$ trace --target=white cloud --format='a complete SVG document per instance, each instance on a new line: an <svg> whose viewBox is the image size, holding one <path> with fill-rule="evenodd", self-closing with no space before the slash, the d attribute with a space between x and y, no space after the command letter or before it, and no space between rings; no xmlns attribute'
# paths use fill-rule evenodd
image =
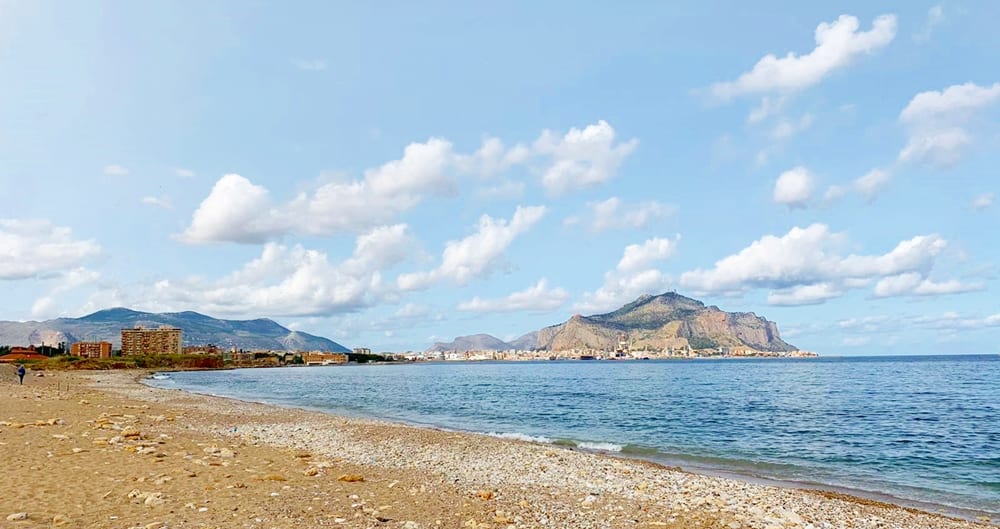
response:
<svg viewBox="0 0 1000 529"><path fill-rule="evenodd" d="M561 138L546 129L530 148L520 144L508 149L495 138L486 138L478 151L471 155L456 154L450 141L433 137L423 143L412 143L405 148L401 158L367 170L359 180L341 177L300 193L287 203L274 204L267 189L235 173L223 176L193 214L191 223L176 239L190 243L228 242L260 243L289 234L326 236L338 233L359 233L377 226L394 223L399 215L415 207L429 197L448 197L456 194L460 185L455 175L478 174L486 179L517 165L529 165L540 173L546 187L555 194L598 184L612 177L622 162L635 148L637 140L616 143L614 130L607 122L601 121L582 130L573 128ZM481 190L480 195L489 198L517 196L524 192L524 184L513 180L502 180L492 188Z"/></svg>
<svg viewBox="0 0 1000 529"><path fill-rule="evenodd" d="M742 294L751 290L761 288L771 290L769 301L778 304L794 304L824 301L852 289L864 288L873 281L913 272L924 281L948 242L937 235L917 236L899 243L889 252L879 255L845 255L840 251L849 243L845 235L833 233L824 224L814 224L804 228L795 227L782 237L765 236L739 252L717 261L712 269L697 269L680 275L680 285L699 293L724 294ZM928 280L923 286L906 291L907 296L951 293L959 291L953 283L935 283ZM887 287L883 286L880 292L884 294Z"/></svg>
<svg viewBox="0 0 1000 529"><path fill-rule="evenodd" d="M435 283L449 281L459 285L465 285L472 279L478 277L486 277L502 265L504 251L518 236L526 232L543 217L546 209L543 205L542 206L518 207L509 222L503 219L495 219L487 215L481 216L477 232L460 240L453 240L446 243L440 266L434 270L400 275L397 281L400 288L405 291L424 289Z"/></svg>
<svg viewBox="0 0 1000 529"><path fill-rule="evenodd" d="M874 289L874 296L879 297L888 297L908 295L915 296L930 296L954 294L981 290L985 287L980 284L965 284L955 280L950 280L943 282L935 282L927 278L923 274L915 272L909 272L883 278L879 280Z"/></svg>
<svg viewBox="0 0 1000 529"><path fill-rule="evenodd" d="M788 139L809 128L813 122L813 118L811 114L805 114L798 120L781 119L773 128L770 135L773 140L779 141Z"/></svg>
<svg viewBox="0 0 1000 529"><path fill-rule="evenodd" d="M814 178L806 168L800 166L784 172L780 175L776 181L773 193L773 199L776 203L785 205L791 208L803 208L807 206L810 199L811 199L814 187Z"/></svg>
<svg viewBox="0 0 1000 529"><path fill-rule="evenodd" d="M480 189L476 194L483 199L514 199L523 196L525 189L525 184L519 181L507 180L491 186Z"/></svg>
<svg viewBox="0 0 1000 529"><path fill-rule="evenodd" d="M923 28L918 32L913 35L913 39L917 42L925 42L929 40L933 31L944 19L944 12L942 6L939 4L932 7L928 10L927 17Z"/></svg>
<svg viewBox="0 0 1000 529"><path fill-rule="evenodd" d="M595 291L584 293L580 302L574 305L574 310L591 313L611 310L644 294L653 294L665 291L670 283L670 278L652 265L658 262L668 259L675 253L680 236L674 239L652 238L641 244L627 245L615 269L606 273L604 285Z"/></svg>
<svg viewBox="0 0 1000 529"><path fill-rule="evenodd" d="M968 315L962 315L955 312L947 312L937 316L925 316L912 319L913 323L920 326L938 330L952 331L981 329L995 327L1000 327L1000 313L984 317Z"/></svg>
<svg viewBox="0 0 1000 529"><path fill-rule="evenodd" d="M823 199L824 204L831 204L841 199L846 195L847 191L844 187L837 185L831 185L824 194Z"/></svg>
<svg viewBox="0 0 1000 529"><path fill-rule="evenodd" d="M514 312L518 311L545 312L555 310L562 306L569 298L569 293L561 288L549 289L547 278L543 278L534 285L526 290L515 292L503 298L491 300L476 296L472 300L459 304L458 309L463 311L482 312Z"/></svg>
<svg viewBox="0 0 1000 529"><path fill-rule="evenodd" d="M758 61L751 71L742 74L735 81L716 83L710 87L711 94L716 98L724 101L743 94L776 92L787 93L798 91L816 84L832 72L848 65L861 55L873 52L892 41L896 32L896 17L892 15L881 15L874 20L871 31L859 31L860 24L856 16L842 15L832 23L821 22L815 30L816 48L809 53L800 56L790 51L785 57L779 58L772 54L766 55Z"/></svg>
<svg viewBox="0 0 1000 529"><path fill-rule="evenodd" d="M561 137L546 129L532 146L537 154L551 156L551 162L543 170L542 183L550 194L557 195L603 183L610 179L617 171L622 162L634 151L638 144L638 139L615 143L615 131L606 121L601 120L596 124L590 125L582 130L574 128Z"/></svg>
<svg viewBox="0 0 1000 529"><path fill-rule="evenodd" d="M114 176L125 176L129 174L129 169L123 166L115 164L111 164L104 167L103 172L105 175Z"/></svg>
<svg viewBox="0 0 1000 529"><path fill-rule="evenodd" d="M325 60L318 59L295 59L290 62L297 68L304 71L322 71L326 70L328 66Z"/></svg>
<svg viewBox="0 0 1000 529"><path fill-rule="evenodd" d="M57 227L47 220L0 219L0 280L11 280L50 276L77 267L85 261L98 255L102 249L95 241L78 241L73 239L71 229L67 227Z"/></svg>
<svg viewBox="0 0 1000 529"><path fill-rule="evenodd" d="M168 197L164 196L162 197L146 196L140 200L142 204L153 206L168 210L173 208L172 204Z"/></svg>
<svg viewBox="0 0 1000 529"><path fill-rule="evenodd" d="M600 232L615 229L638 229L645 228L653 221L665 218L673 214L676 208L654 201L646 201L632 204L628 204L616 197L612 197L606 200L586 204L590 210L589 229L594 232ZM566 225L572 225L578 223L580 219L576 216L566 220Z"/></svg>
<svg viewBox="0 0 1000 529"><path fill-rule="evenodd" d="M973 137L968 129L977 115L1000 99L1000 82L984 87L969 82L961 85L953 85L941 91L927 91L916 94L900 114L900 121L907 128L909 136L905 147L900 151L899 160L903 162L924 162L939 166L950 166L961 160L965 150L973 141Z"/></svg>
<svg viewBox="0 0 1000 529"><path fill-rule="evenodd" d="M830 283L816 283L818 284L798 285L790 288L777 290L769 292L768 297L768 303L772 305L783 306L793 306L819 304L829 300L843 295L843 289L837 285Z"/></svg>
<svg viewBox="0 0 1000 529"><path fill-rule="evenodd" d="M761 122L773 115L780 113L784 107L788 99L787 97L773 97L766 96L762 98L760 105L752 110L748 116L747 121L748 124L756 124Z"/></svg>
<svg viewBox="0 0 1000 529"><path fill-rule="evenodd" d="M56 316L58 307L57 300L60 295L83 286L94 284L100 279L100 274L95 271L80 267L68 271L53 279L53 284L48 293L38 299L32 304L31 314L33 318L42 319Z"/></svg>
<svg viewBox="0 0 1000 529"><path fill-rule="evenodd" d="M854 188L868 200L873 200L885 185L887 185L892 175L887 171L876 168L863 175L854 181Z"/></svg>
<svg viewBox="0 0 1000 529"><path fill-rule="evenodd" d="M995 194L991 192L987 192L980 195L976 197L973 201L971 205L972 209L979 211L984 210L990 208L994 204L995 198Z"/></svg>
<svg viewBox="0 0 1000 529"><path fill-rule="evenodd" d="M208 197L203 201L193 215L191 225L176 238L184 242L195 243L230 241L244 243L260 243L288 231L291 220L286 214L272 205L268 190L237 174L227 174L217 181Z"/></svg>
<svg viewBox="0 0 1000 529"><path fill-rule="evenodd" d="M192 178L198 175L193 171L188 169L182 168L175 168L175 173L178 177L185 178Z"/></svg>
<svg viewBox="0 0 1000 529"><path fill-rule="evenodd" d="M865 336L850 336L842 339L842 345L850 347L857 347L867 345L871 342L871 337Z"/></svg>

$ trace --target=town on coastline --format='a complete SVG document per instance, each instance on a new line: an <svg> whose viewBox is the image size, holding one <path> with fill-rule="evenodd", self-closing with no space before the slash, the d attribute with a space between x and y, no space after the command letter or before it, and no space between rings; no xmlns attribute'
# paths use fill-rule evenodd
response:
<svg viewBox="0 0 1000 529"><path fill-rule="evenodd" d="M656 350L647 348L633 349L627 335L622 333L615 350L579 348L558 351L509 349L505 350L476 349L462 350L387 352L375 354L368 348L356 347L350 353L317 350L309 351L247 350L237 347L221 348L213 344L183 345L183 329L175 327L143 328L139 326L121 330L121 348L116 350L110 341L76 341L67 348L65 343L50 345L6 346L0 347L0 363L31 363L59 357L110 361L117 358L174 357L202 358L200 362L180 362L189 367L261 367L334 365L358 362L488 361L589 360L634 360L712 358L792 358L815 357L816 353L804 351L761 351L746 347L725 347L694 349L689 346Z"/></svg>

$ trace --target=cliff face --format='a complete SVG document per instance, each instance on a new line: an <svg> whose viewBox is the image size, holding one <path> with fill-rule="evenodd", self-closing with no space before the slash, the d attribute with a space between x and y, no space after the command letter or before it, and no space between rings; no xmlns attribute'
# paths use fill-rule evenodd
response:
<svg viewBox="0 0 1000 529"><path fill-rule="evenodd" d="M718 347L747 347L762 351L791 351L797 348L781 340L776 324L752 313L727 313L714 306L706 306L701 302L672 292L656 296L644 296L611 313L589 316L575 316L563 324L552 326L538 331L536 348L545 350L588 349L613 350L618 344L620 334L627 333L633 349L658 349L689 346L695 349Z"/></svg>

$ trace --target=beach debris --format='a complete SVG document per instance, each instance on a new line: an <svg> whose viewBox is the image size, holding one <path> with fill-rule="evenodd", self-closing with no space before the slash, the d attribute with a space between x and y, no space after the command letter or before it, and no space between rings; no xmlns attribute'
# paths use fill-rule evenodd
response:
<svg viewBox="0 0 1000 529"><path fill-rule="evenodd" d="M314 466L309 466L311 467L306 468L303 472L304 475L312 477L312 476L316 476L320 473L320 469Z"/></svg>
<svg viewBox="0 0 1000 529"><path fill-rule="evenodd" d="M481 490L483 491L478 491L476 495L481 499L484 500L490 500L494 498L495 496L494 492L490 490Z"/></svg>
<svg viewBox="0 0 1000 529"><path fill-rule="evenodd" d="M28 519L28 512L17 512L19 513L14 513L7 516L6 519L8 521L22 521Z"/></svg>
<svg viewBox="0 0 1000 529"><path fill-rule="evenodd" d="M70 524L71 520L65 515L58 514L53 517L52 522L52 526L61 526Z"/></svg>
<svg viewBox="0 0 1000 529"><path fill-rule="evenodd" d="M130 439L141 439L141 433L139 429L133 426L129 426L124 428L121 432L122 437L127 440Z"/></svg>
<svg viewBox="0 0 1000 529"><path fill-rule="evenodd" d="M347 482L364 482L364 477L359 474L343 474L337 478L338 481Z"/></svg>

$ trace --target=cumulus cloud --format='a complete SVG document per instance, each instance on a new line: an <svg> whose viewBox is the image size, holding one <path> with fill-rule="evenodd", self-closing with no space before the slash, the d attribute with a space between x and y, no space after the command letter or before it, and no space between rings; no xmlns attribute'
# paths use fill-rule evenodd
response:
<svg viewBox="0 0 1000 529"><path fill-rule="evenodd" d="M773 199L776 203L785 205L791 208L803 208L807 206L810 199L811 199L814 187L814 178L810 172L804 167L799 166L785 172L780 175L776 181L773 193Z"/></svg>
<svg viewBox="0 0 1000 529"><path fill-rule="evenodd" d="M58 296L81 287L96 283L100 278L100 274L95 271L80 267L65 272L52 280L52 285L47 294L36 299L31 308L31 314L33 318L42 319L56 316L58 312Z"/></svg>
<svg viewBox="0 0 1000 529"><path fill-rule="evenodd" d="M726 101L743 94L776 92L780 94L795 92L819 83L827 75L850 64L861 55L867 54L883 47L894 39L896 32L896 17L892 15L881 15L875 19L869 31L859 31L860 23L856 17L842 14L836 21L820 23L815 31L816 46L809 54L799 55L792 52L780 58L772 54L767 55L760 59L750 71L742 74L734 81L716 83L710 87L710 93L719 100Z"/></svg>
<svg viewBox="0 0 1000 529"><path fill-rule="evenodd" d="M1000 99L1000 82L984 87L971 82L959 85L953 85L941 91L927 91L916 94L900 114L900 122L908 129L908 141L899 154L900 162L921 162L943 167L951 166L960 161L965 151L974 139L969 129L976 120L976 114L990 107Z"/></svg>
<svg viewBox="0 0 1000 529"><path fill-rule="evenodd" d="M269 192L265 187L254 184L247 179L237 174L227 174L218 180L209 195L194 212L190 226L176 238L184 242L197 243L229 241L244 243L260 243L285 232L289 229L291 220L285 208L279 209L272 205Z"/></svg>
<svg viewBox="0 0 1000 529"><path fill-rule="evenodd" d="M495 219L487 215L481 217L476 232L462 239L447 242L442 255L441 265L431 271L402 274L396 279L401 290L408 291L424 289L438 282L448 281L458 285L464 285L474 278L488 276L503 264L503 255L508 246L519 236L526 232L545 215L546 209L543 205L542 206L518 207L509 222L504 219Z"/></svg>
<svg viewBox="0 0 1000 529"><path fill-rule="evenodd" d="M533 149L537 154L551 156L551 161L543 169L542 184L551 195L561 195L571 191L594 186L605 182L614 176L622 162L634 151L638 144L638 139L632 139L626 142L615 142L616 131L603 119L596 124L590 125L581 130L574 128L561 137L549 130L544 131L534 144Z"/></svg>
<svg viewBox="0 0 1000 529"><path fill-rule="evenodd" d="M665 291L670 283L670 278L654 266L657 262L669 259L675 253L680 237L674 239L652 238L641 244L632 244L625 247L623 254L615 269L606 273L603 286L592 292L584 293L581 300L573 308L580 312L600 312L611 310L644 294L653 294Z"/></svg>
<svg viewBox="0 0 1000 529"><path fill-rule="evenodd" d="M357 237L352 255L340 262L333 262L325 252L306 248L301 245L288 246L272 242L265 244L259 256L220 279L210 280L200 277L160 280L150 287L132 289L123 301L129 305L151 310L177 310L196 305L207 312L229 315L261 315L294 317L327 316L352 312L381 303L398 299L395 285L382 279L382 273L409 258L407 248L412 244L404 224L376 228ZM117 289L116 297L123 295Z"/></svg>
<svg viewBox="0 0 1000 529"><path fill-rule="evenodd" d="M104 167L103 172L105 175L112 176L125 176L129 174L129 169L123 166L116 164L111 164Z"/></svg>
<svg viewBox="0 0 1000 529"><path fill-rule="evenodd" d="M360 233L374 227L395 222L399 216L429 198L455 196L460 186L459 175L478 175L483 178L491 178L515 166L524 165L542 175L542 183L553 195L596 185L613 177L622 162L635 148L637 141L615 142L615 130L604 120L580 130L573 128L562 137L546 129L530 148L519 144L507 149L498 139L487 137L480 148L471 155L457 154L449 141L439 138L407 145L401 158L367 170L360 179L339 178L302 192L287 202L277 203L271 199L269 190L237 174L223 175L193 214L191 223L176 239L189 243L234 242L241 243L262 243L288 234L324 236L340 233ZM524 192L524 183L515 180L502 179L491 187L480 191L481 196L493 198L517 196Z"/></svg>
<svg viewBox="0 0 1000 529"><path fill-rule="evenodd" d="M545 312L555 310L562 306L569 298L569 293L561 288L549 288L547 279L543 278L534 285L525 290L512 293L504 298L496 299L483 299L477 296L471 300L459 304L458 309L464 311L493 313L494 312L516 312L520 311L539 312Z"/></svg>
<svg viewBox="0 0 1000 529"><path fill-rule="evenodd" d="M52 276L78 267L85 261L98 255L102 249L95 241L74 241L71 228L55 226L51 221L42 219L0 219L0 280L12 280Z"/></svg>
<svg viewBox="0 0 1000 529"><path fill-rule="evenodd" d="M587 203L589 210L588 228L594 232L599 232L617 229L639 229L647 227L651 222L665 218L673 214L675 210L674 207L655 201L646 201L629 204L616 197L612 197L607 200ZM567 225L578 224L581 219L574 217L566 221Z"/></svg>
<svg viewBox="0 0 1000 529"><path fill-rule="evenodd" d="M881 288L876 287L876 296L903 295L938 295L969 291L975 287L954 282L936 283L927 278L937 259L949 243L937 235L924 235L901 241L888 253L872 255L843 254L848 242L846 235L831 232L825 224L814 224L804 228L795 227L783 236L766 235L739 252L717 261L714 267L686 272L679 277L681 286L703 294L739 295L755 289L769 289L769 302L780 305L819 303L838 296L852 289L865 288L873 281L886 281ZM894 284L904 274L909 282L914 276L920 279L919 283Z"/></svg>
<svg viewBox="0 0 1000 529"><path fill-rule="evenodd" d="M972 209L979 211L987 209L993 206L995 199L995 194L991 192L987 192L982 194L978 196L972 201L971 205Z"/></svg>

